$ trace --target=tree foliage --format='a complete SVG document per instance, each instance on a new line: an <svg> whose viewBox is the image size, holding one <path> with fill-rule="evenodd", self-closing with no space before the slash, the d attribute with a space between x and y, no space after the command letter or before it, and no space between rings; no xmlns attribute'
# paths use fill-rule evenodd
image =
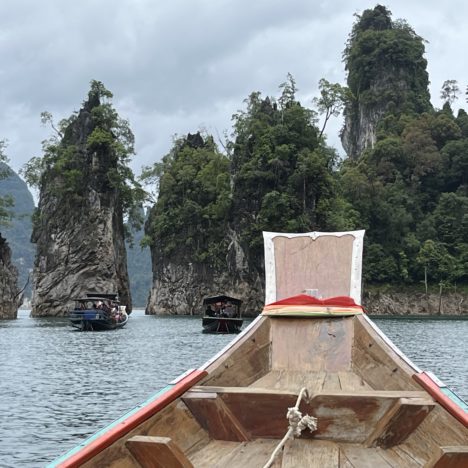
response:
<svg viewBox="0 0 468 468"><path fill-rule="evenodd" d="M0 226L8 223L12 216L12 212L11 209L14 203L11 195L4 195L0 197ZM9 161L4 151L6 147L6 143L5 140L0 140L0 184L3 179L7 178L10 174L10 170L6 163Z"/></svg>
<svg viewBox="0 0 468 468"><path fill-rule="evenodd" d="M111 101L113 95L100 81L92 80L90 86L90 90L81 110L55 125L52 115L48 112L41 113L41 121L51 126L53 133L50 138L43 142L43 156L31 158L21 171L29 185L40 188L47 184L48 190L58 198L64 205L80 203L87 196L90 188L100 192L114 190L118 193L120 204L125 217L126 215L135 225L142 221L138 215L140 206L145 194L129 166L129 162L134 154L134 137L127 120L120 118Z"/></svg>
<svg viewBox="0 0 468 468"><path fill-rule="evenodd" d="M151 168L147 168L144 175L144 180L154 182L157 178L159 189L157 201L152 210L145 229L148 243L159 245L164 255L176 256L180 249L189 253L186 261L204 263L218 268L226 255L227 243L226 231L231 201L230 193L229 160L218 151L212 137L197 134L176 140L170 153L164 157L161 163L157 163Z"/></svg>

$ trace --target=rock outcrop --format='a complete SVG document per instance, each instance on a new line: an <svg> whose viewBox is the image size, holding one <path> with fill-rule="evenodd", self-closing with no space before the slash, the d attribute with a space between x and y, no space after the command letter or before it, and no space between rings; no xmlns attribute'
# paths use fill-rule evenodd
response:
<svg viewBox="0 0 468 468"><path fill-rule="evenodd" d="M372 9L365 10L354 25L344 52L345 64L348 72L347 83L351 94L344 110L345 122L341 134L341 139L343 147L350 158L358 158L365 149L373 147L377 139L377 131L382 118L388 113L398 116L404 113L421 113L431 109L428 87L427 61L424 57L425 50L423 39L416 34L406 22L391 20L391 12L384 6L378 5Z"/></svg>
<svg viewBox="0 0 468 468"><path fill-rule="evenodd" d="M234 231L229 230L227 234L230 241L223 266L217 270L206 264L188 262L184 254L174 255L169 258L162 253L162 249L158 246L152 247L153 281L146 309L146 314L175 315L198 315L204 312L202 301L204 297L221 294L235 297L242 300L241 312L243 316L256 316L263 306L264 290L264 283L261 278L250 270L247 266L245 257Z"/></svg>
<svg viewBox="0 0 468 468"><path fill-rule="evenodd" d="M65 169L52 165L42 177L39 206L35 218L32 240L38 245L34 268L34 287L32 316L65 316L75 297L83 297L87 292L118 293L121 301L131 312L131 299L127 269L121 200L118 187L111 183L109 174L116 171L119 160L106 143L105 134L94 132L94 144L90 145L90 136L98 125L95 116L100 116L95 110L100 104L99 97L91 94L76 117L71 120L58 147L66 156Z"/></svg>
<svg viewBox="0 0 468 468"><path fill-rule="evenodd" d="M0 233L0 319L15 319L17 316L17 311L21 303L21 295L17 284L18 276L18 272L16 268L12 263L11 258L11 251L5 237L4 239Z"/></svg>
<svg viewBox="0 0 468 468"><path fill-rule="evenodd" d="M363 298L363 305L366 311L370 315L393 315L398 316L411 315L415 316L420 315L445 316L468 316L468 295L462 293L448 292L441 295L433 293L405 293L401 292L387 293L366 292Z"/></svg>

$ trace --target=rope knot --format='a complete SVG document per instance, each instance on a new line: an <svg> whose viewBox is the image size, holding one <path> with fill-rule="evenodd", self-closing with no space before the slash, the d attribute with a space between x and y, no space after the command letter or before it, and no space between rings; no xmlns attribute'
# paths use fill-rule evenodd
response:
<svg viewBox="0 0 468 468"><path fill-rule="evenodd" d="M287 418L289 422L289 429L292 429L289 433L291 439L292 438L299 437L304 429L309 428L310 432L316 431L317 427L317 418L309 415L302 416L302 413L295 407L289 407L287 414Z"/></svg>

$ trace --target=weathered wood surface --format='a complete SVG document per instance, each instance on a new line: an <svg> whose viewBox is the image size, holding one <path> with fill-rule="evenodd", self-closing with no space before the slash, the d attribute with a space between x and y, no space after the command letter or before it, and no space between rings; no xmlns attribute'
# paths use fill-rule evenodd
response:
<svg viewBox="0 0 468 468"><path fill-rule="evenodd" d="M339 467L339 447L336 443L325 441L296 439L287 442L284 448L281 468L296 468L300 467L315 468Z"/></svg>
<svg viewBox="0 0 468 468"><path fill-rule="evenodd" d="M435 406L435 402L431 398L428 397L424 398L412 398L414 399L402 398L398 399L385 415L377 422L372 433L366 442L366 447L377 446L384 448L392 447L401 443L417 428Z"/></svg>
<svg viewBox="0 0 468 468"><path fill-rule="evenodd" d="M313 320L309 318L289 318L279 317L271 319L271 338L272 342L271 363L271 370L281 370L309 372L323 371L330 372L347 371L351 370L351 355L353 336L353 317L339 318L332 318Z"/></svg>
<svg viewBox="0 0 468 468"><path fill-rule="evenodd" d="M282 438L289 426L286 417L287 409L295 405L297 398L297 394L283 391L262 389L253 387L242 388L234 387L208 387L198 386L183 396L183 400L192 411L199 424L208 431L211 438L224 440L239 441L254 438ZM402 408L393 415L400 418L405 411L405 404L415 408L423 403L429 405L433 400L422 400L426 392L398 391L362 391L354 392L321 393L312 396L309 403L302 401L299 407L302 414L309 414L318 418L318 429L313 435L314 438L355 443L363 443L369 438L384 415L400 400ZM373 439L387 435L386 425ZM310 437L306 430L302 437ZM419 405L411 404L414 398ZM391 418L387 425L391 427Z"/></svg>
<svg viewBox="0 0 468 468"><path fill-rule="evenodd" d="M271 344L270 333L270 322L267 317L261 317L257 324L232 347L225 355L221 356L210 364L207 368L208 376L201 381L202 384L213 385L247 386L260 378L270 370L270 348Z"/></svg>
<svg viewBox="0 0 468 468"><path fill-rule="evenodd" d="M341 371L336 373L324 372L326 371L311 372L280 370L272 370L264 376L250 385L251 387L262 388L266 388L278 390L287 390L293 392L297 392L304 387L308 389L309 393L318 393L324 390L326 384L328 391L338 391L371 390L371 387L359 376L351 371Z"/></svg>
<svg viewBox="0 0 468 468"><path fill-rule="evenodd" d="M215 439L234 441L246 441L250 439L248 434L239 422L237 418L225 404L221 398L218 398L216 393L202 393L193 391L185 393L183 400L202 427Z"/></svg>
<svg viewBox="0 0 468 468"><path fill-rule="evenodd" d="M276 281L276 301L299 294L306 289L318 289L321 297L330 297L343 295L350 296L350 291L353 242L355 238L351 234L340 237L326 236L319 237L315 240L308 236L291 238L291 239L279 236L274 238Z"/></svg>
<svg viewBox="0 0 468 468"><path fill-rule="evenodd" d="M427 468L464 468L468 467L468 446L448 446L444 447L440 447L438 451L434 454L432 459L428 462Z"/></svg>
<svg viewBox="0 0 468 468"><path fill-rule="evenodd" d="M368 383L371 387L377 390L420 390L421 388L412 379L414 370L395 353L378 335L366 322L361 316L353 316L354 328L354 337L352 357L352 370Z"/></svg>
<svg viewBox="0 0 468 468"><path fill-rule="evenodd" d="M440 447L447 446L466 446L468 439L468 428L464 427L459 421L452 416L439 405L437 404L420 425L410 434L405 442L395 448L402 451L409 456L422 465L427 464L439 451Z"/></svg>
<svg viewBox="0 0 468 468"><path fill-rule="evenodd" d="M126 441L126 446L132 455L142 468L193 468L192 464L180 449L170 438L163 437L139 436L135 436Z"/></svg>
<svg viewBox="0 0 468 468"><path fill-rule="evenodd" d="M265 440L259 439L254 441L238 443L221 441L213 441L189 459L196 468L245 468L250 467L254 468L262 467L267 462L275 448L278 441L274 440ZM280 468L282 459L281 453L273 465L273 468Z"/></svg>
<svg viewBox="0 0 468 468"><path fill-rule="evenodd" d="M132 431L124 437L118 440L108 448L104 450L83 466L87 468L93 467L102 467L107 466L115 468L123 468L134 466L134 460L125 445L126 441L135 436L140 435L168 437L185 453L198 450L209 442L208 433L201 427L183 402L177 400Z"/></svg>
<svg viewBox="0 0 468 468"><path fill-rule="evenodd" d="M383 449L371 449L356 445L342 445L340 453L341 457L340 458L341 466L345 466L351 468L389 468L396 466L390 463L386 457L382 456Z"/></svg>

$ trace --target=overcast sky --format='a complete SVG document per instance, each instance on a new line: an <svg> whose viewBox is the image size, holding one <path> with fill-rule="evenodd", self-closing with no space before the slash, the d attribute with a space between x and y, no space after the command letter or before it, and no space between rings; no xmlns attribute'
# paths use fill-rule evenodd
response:
<svg viewBox="0 0 468 468"><path fill-rule="evenodd" d="M279 84L284 81L288 72L294 76L299 90L298 97L304 105L311 106L320 78L344 84L346 79L341 54L354 20L353 14L375 6L374 2L338 0L322 1L309 0L0 0L0 139L8 139L7 153L12 167L17 170L30 158L41 154L41 142L51 131L40 123L40 113L47 109L58 121L79 109L88 92L90 79L101 80L114 95L114 104L121 117L127 118L135 135L137 153L131 165L137 174L143 166L159 160L171 148L173 136L204 129L216 136L231 131L231 115L243 106L243 100L253 91L259 91L264 95L277 96ZM465 23L468 16L468 4L462 1L421 1L396 0L383 2L393 13L393 19L404 17L425 40L432 101L435 106L440 106L439 91L444 79L456 79L463 90L468 83L468 62L464 59L468 41L468 30ZM343 152L337 134L341 125L340 117L328 127L328 142ZM464 106L464 95L458 102Z"/></svg>

